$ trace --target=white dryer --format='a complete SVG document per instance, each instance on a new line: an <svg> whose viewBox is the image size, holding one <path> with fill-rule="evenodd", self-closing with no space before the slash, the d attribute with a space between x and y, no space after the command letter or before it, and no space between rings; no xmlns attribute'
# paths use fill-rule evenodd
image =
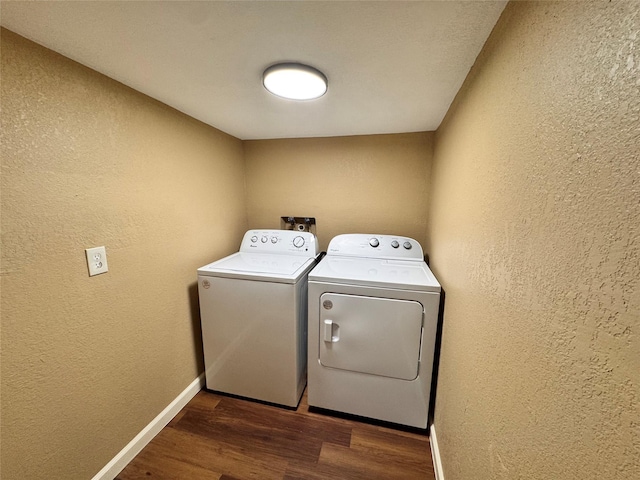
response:
<svg viewBox="0 0 640 480"><path fill-rule="evenodd" d="M281 230L249 230L244 236L239 252L197 269L206 381L207 389L292 407L297 407L306 383L307 274L316 263L317 243L316 236L308 232Z"/></svg>
<svg viewBox="0 0 640 480"><path fill-rule="evenodd" d="M309 273L309 296L308 403L312 406L425 429L427 425L434 352L441 287L423 259L423 251L418 242L410 238L386 235L346 234L332 238L325 258Z"/></svg>

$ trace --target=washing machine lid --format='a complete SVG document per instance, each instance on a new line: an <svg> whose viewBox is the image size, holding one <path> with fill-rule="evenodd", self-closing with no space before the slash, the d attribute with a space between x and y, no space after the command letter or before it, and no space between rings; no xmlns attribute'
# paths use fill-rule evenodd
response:
<svg viewBox="0 0 640 480"><path fill-rule="evenodd" d="M358 257L327 256L309 273L309 281L314 281L344 284L419 291L440 292L441 286L425 262L410 260L393 260Z"/></svg>
<svg viewBox="0 0 640 480"><path fill-rule="evenodd" d="M313 267L316 261L315 257L304 257L296 255L268 254L238 252L229 256L209 264L198 269L198 275L273 282L280 283L295 283Z"/></svg>

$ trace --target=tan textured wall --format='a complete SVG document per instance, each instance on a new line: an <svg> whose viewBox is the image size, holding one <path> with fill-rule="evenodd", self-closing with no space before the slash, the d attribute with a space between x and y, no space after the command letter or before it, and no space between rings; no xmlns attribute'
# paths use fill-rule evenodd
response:
<svg viewBox="0 0 640 480"><path fill-rule="evenodd" d="M446 480L545 479L640 479L640 2L516 2L509 4L435 138L429 232L432 267L447 292L435 422Z"/></svg>
<svg viewBox="0 0 640 480"><path fill-rule="evenodd" d="M87 479L95 474L201 372L201 349L197 308L196 267L236 250L247 223L244 196L244 168L241 142L3 29L2 34L2 419L2 479ZM106 244L110 272L89 279L83 249Z"/></svg>
<svg viewBox="0 0 640 480"><path fill-rule="evenodd" d="M320 247L324 250L333 236L343 233L372 233L405 235L414 238L424 245L426 238L426 216L429 177L431 166L433 133L407 133L409 134L250 141L244 142L247 177L246 183L249 225L253 228L279 228L281 215L315 216Z"/></svg>

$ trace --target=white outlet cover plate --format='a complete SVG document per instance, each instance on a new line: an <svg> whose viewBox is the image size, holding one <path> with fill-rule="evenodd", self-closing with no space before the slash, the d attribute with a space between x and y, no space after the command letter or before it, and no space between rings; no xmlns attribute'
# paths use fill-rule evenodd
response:
<svg viewBox="0 0 640 480"><path fill-rule="evenodd" d="M103 245L99 247L90 248L85 250L86 254L88 268L89 272L89 276L92 276L108 272L108 267L106 253L106 249Z"/></svg>

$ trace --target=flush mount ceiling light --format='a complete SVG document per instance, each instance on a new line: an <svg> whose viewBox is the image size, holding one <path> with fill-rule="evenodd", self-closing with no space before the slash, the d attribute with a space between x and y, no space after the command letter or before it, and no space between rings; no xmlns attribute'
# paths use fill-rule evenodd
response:
<svg viewBox="0 0 640 480"><path fill-rule="evenodd" d="M269 92L277 96L289 99L298 100L309 100L318 98L325 94L327 90L327 78L323 73L316 69L306 65L295 63L280 63L272 66L266 69L263 74L263 85Z"/></svg>

